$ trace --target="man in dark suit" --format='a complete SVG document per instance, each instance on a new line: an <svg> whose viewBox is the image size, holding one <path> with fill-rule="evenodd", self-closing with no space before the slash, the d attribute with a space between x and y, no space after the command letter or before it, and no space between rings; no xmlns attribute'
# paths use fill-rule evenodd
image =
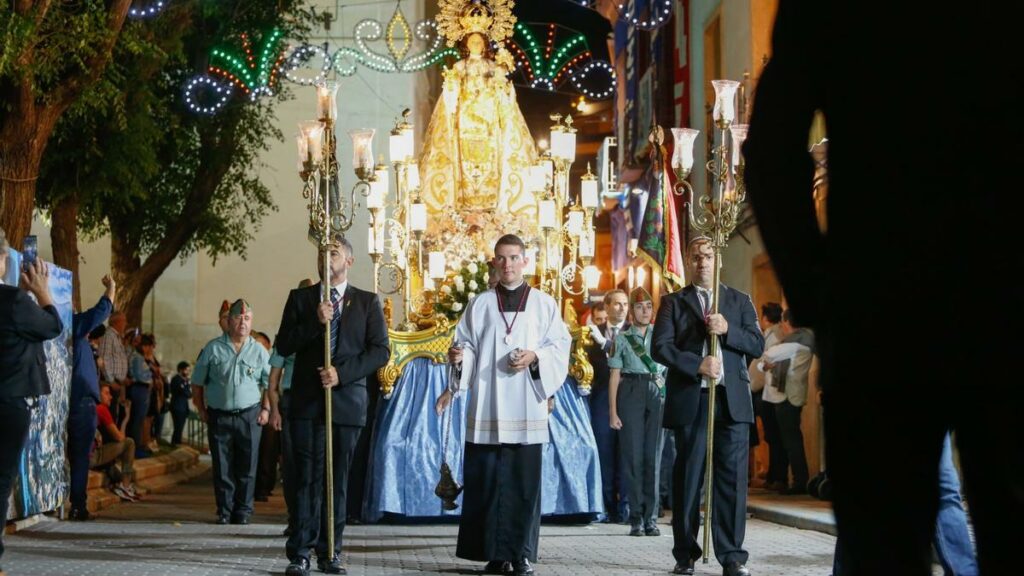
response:
<svg viewBox="0 0 1024 576"><path fill-rule="evenodd" d="M24 268L20 275L21 287L4 285L3 280L7 271L8 247L4 231L0 227L0 525L7 520L8 502L21 454L27 438L31 416L31 409L38 397L50 393L43 342L59 336L63 326L49 294L47 264L40 259ZM3 544L0 536L0 559L4 553ZM28 293L35 295L36 303L29 298Z"/></svg>
<svg viewBox="0 0 1024 576"><path fill-rule="evenodd" d="M295 528L287 540L286 551L290 563L285 574L291 576L307 576L310 550L316 548L318 569L330 574L346 574L339 560L346 517L346 495L349 471L359 434L367 419L368 397L366 379L387 362L390 352L387 330L381 306L375 294L350 286L347 274L353 262L352 245L340 234L329 247L331 296L329 301L321 302L322 283L290 292L275 345L281 356L296 355L292 380L289 423L294 454L296 493ZM325 388L331 388L332 410L335 550L328 550L326 500L323 496L325 439ZM330 366L324 367L324 329L331 330L333 351Z"/></svg>
<svg viewBox="0 0 1024 576"><path fill-rule="evenodd" d="M748 294L720 285L718 313L713 315L714 251L708 237L697 237L687 247L686 262L692 284L677 292L662 297L654 330L652 354L655 361L668 367L664 427L674 430L677 453L673 474L673 525L675 574L693 574L695 560L703 554L697 538L700 521L700 507L705 465L709 382L717 382L714 429L712 535L715 556L724 568L724 576L750 576L745 564L749 554L743 549L748 479L749 427L754 422L748 365L750 360L763 354L764 338L758 325L755 309ZM709 334L716 334L719 339L719 357L709 355Z"/></svg>
<svg viewBox="0 0 1024 576"><path fill-rule="evenodd" d="M595 323L596 333L593 338L594 342L587 350L589 360L594 370L594 377L589 400L592 427L597 445L601 470L603 499L607 522L627 522L629 517L627 488L624 484L624 475L620 458L617 431L611 428L609 422L609 374L608 359L616 336L628 329L628 296L623 290L617 289L606 293L601 304L605 321ZM595 308L595 318L599 311Z"/></svg>
<svg viewBox="0 0 1024 576"><path fill-rule="evenodd" d="M780 0L773 36L772 57L761 74L746 144L744 178L763 240L796 322L814 329L820 355L828 472L834 487L834 507L843 554L843 574L930 575L938 496L937 470L947 429L955 429L983 575L1021 573L1020 544L1024 539L1024 436L1013 430L1024 398L1015 359L1020 353L1020 338L1001 336L1024 323L1024 293L1014 276L1024 265L1018 231L1020 227L1021 80L1024 76L1024 36L1008 5L987 2L955 13L925 8L919 3L890 3L883 15L866 3ZM828 193L822 222L817 221L807 132L819 110L828 131ZM879 359L878 368L865 373L865 359Z"/></svg>

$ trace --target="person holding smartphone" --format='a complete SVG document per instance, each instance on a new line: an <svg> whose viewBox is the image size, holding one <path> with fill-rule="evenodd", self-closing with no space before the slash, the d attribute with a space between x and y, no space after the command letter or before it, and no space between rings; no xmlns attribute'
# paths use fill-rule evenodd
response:
<svg viewBox="0 0 1024 576"><path fill-rule="evenodd" d="M0 519L6 519L8 503L19 460L27 438L32 410L40 396L50 394L50 385L47 374L43 342L61 335L63 326L49 293L47 264L38 258L22 269L19 287L5 285L2 279L6 276L9 249L4 230L0 227ZM3 554L3 544L0 536L0 560ZM34 302L29 296L29 292L36 298Z"/></svg>

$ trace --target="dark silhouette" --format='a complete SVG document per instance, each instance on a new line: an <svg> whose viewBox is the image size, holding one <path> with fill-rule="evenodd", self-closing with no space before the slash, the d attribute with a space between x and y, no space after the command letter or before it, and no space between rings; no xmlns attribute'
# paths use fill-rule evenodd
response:
<svg viewBox="0 0 1024 576"><path fill-rule="evenodd" d="M938 495L936 474L945 431L953 427L960 451L983 575L1019 572L1017 550L1024 539L1024 438L1011 429L1021 402L1021 384L1011 361L1019 352L1020 337L1009 337L1024 318L1024 291L1007 279L1024 265L1016 237L1021 124L1022 37L1008 13L989 2L950 12L915 3L888 6L882 11L866 3L781 0L773 36L773 54L759 81L745 156L748 192L765 243L797 322L814 328L820 343L828 463L846 574L930 575L929 544L934 532ZM808 153L808 131L816 109L824 114L829 140L827 234L819 233L812 196L812 163Z"/></svg>

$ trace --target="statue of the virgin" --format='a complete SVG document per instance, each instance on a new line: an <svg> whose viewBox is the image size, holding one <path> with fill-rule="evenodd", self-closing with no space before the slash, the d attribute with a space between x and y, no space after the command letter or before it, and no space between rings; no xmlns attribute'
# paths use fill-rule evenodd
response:
<svg viewBox="0 0 1024 576"><path fill-rule="evenodd" d="M421 179L421 197L432 214L451 214L453 209L457 212L496 211L531 218L536 214L536 200L527 185L528 170L537 160L537 150L516 100L513 84L507 77L515 66L511 56L503 47L492 53L492 45L498 45L511 35L515 20L511 13L512 2L508 0L492 0L488 3L463 0L441 0L437 30L447 38L449 45L459 44L465 57L445 71L442 97L438 100L426 133L419 163Z"/></svg>

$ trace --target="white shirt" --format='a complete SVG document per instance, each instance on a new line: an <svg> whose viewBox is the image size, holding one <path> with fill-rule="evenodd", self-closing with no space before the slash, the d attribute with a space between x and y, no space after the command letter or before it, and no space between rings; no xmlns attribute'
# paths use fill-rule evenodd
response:
<svg viewBox="0 0 1024 576"><path fill-rule="evenodd" d="M346 280L340 284L333 286L332 289L333 292L337 292L337 297L340 299L344 297L346 289L348 284ZM339 308L338 314L339 318L343 312L344 308L344 303Z"/></svg>
<svg viewBox="0 0 1024 576"><path fill-rule="evenodd" d="M764 368L766 361L766 356L763 356L756 364L755 368L764 374L764 386L762 390L762 399L766 402L774 404L780 403L786 400L786 396L784 392L779 390L772 385L773 377L771 371ZM765 351L777 344L781 341L781 324L775 324L768 329L765 335Z"/></svg>

